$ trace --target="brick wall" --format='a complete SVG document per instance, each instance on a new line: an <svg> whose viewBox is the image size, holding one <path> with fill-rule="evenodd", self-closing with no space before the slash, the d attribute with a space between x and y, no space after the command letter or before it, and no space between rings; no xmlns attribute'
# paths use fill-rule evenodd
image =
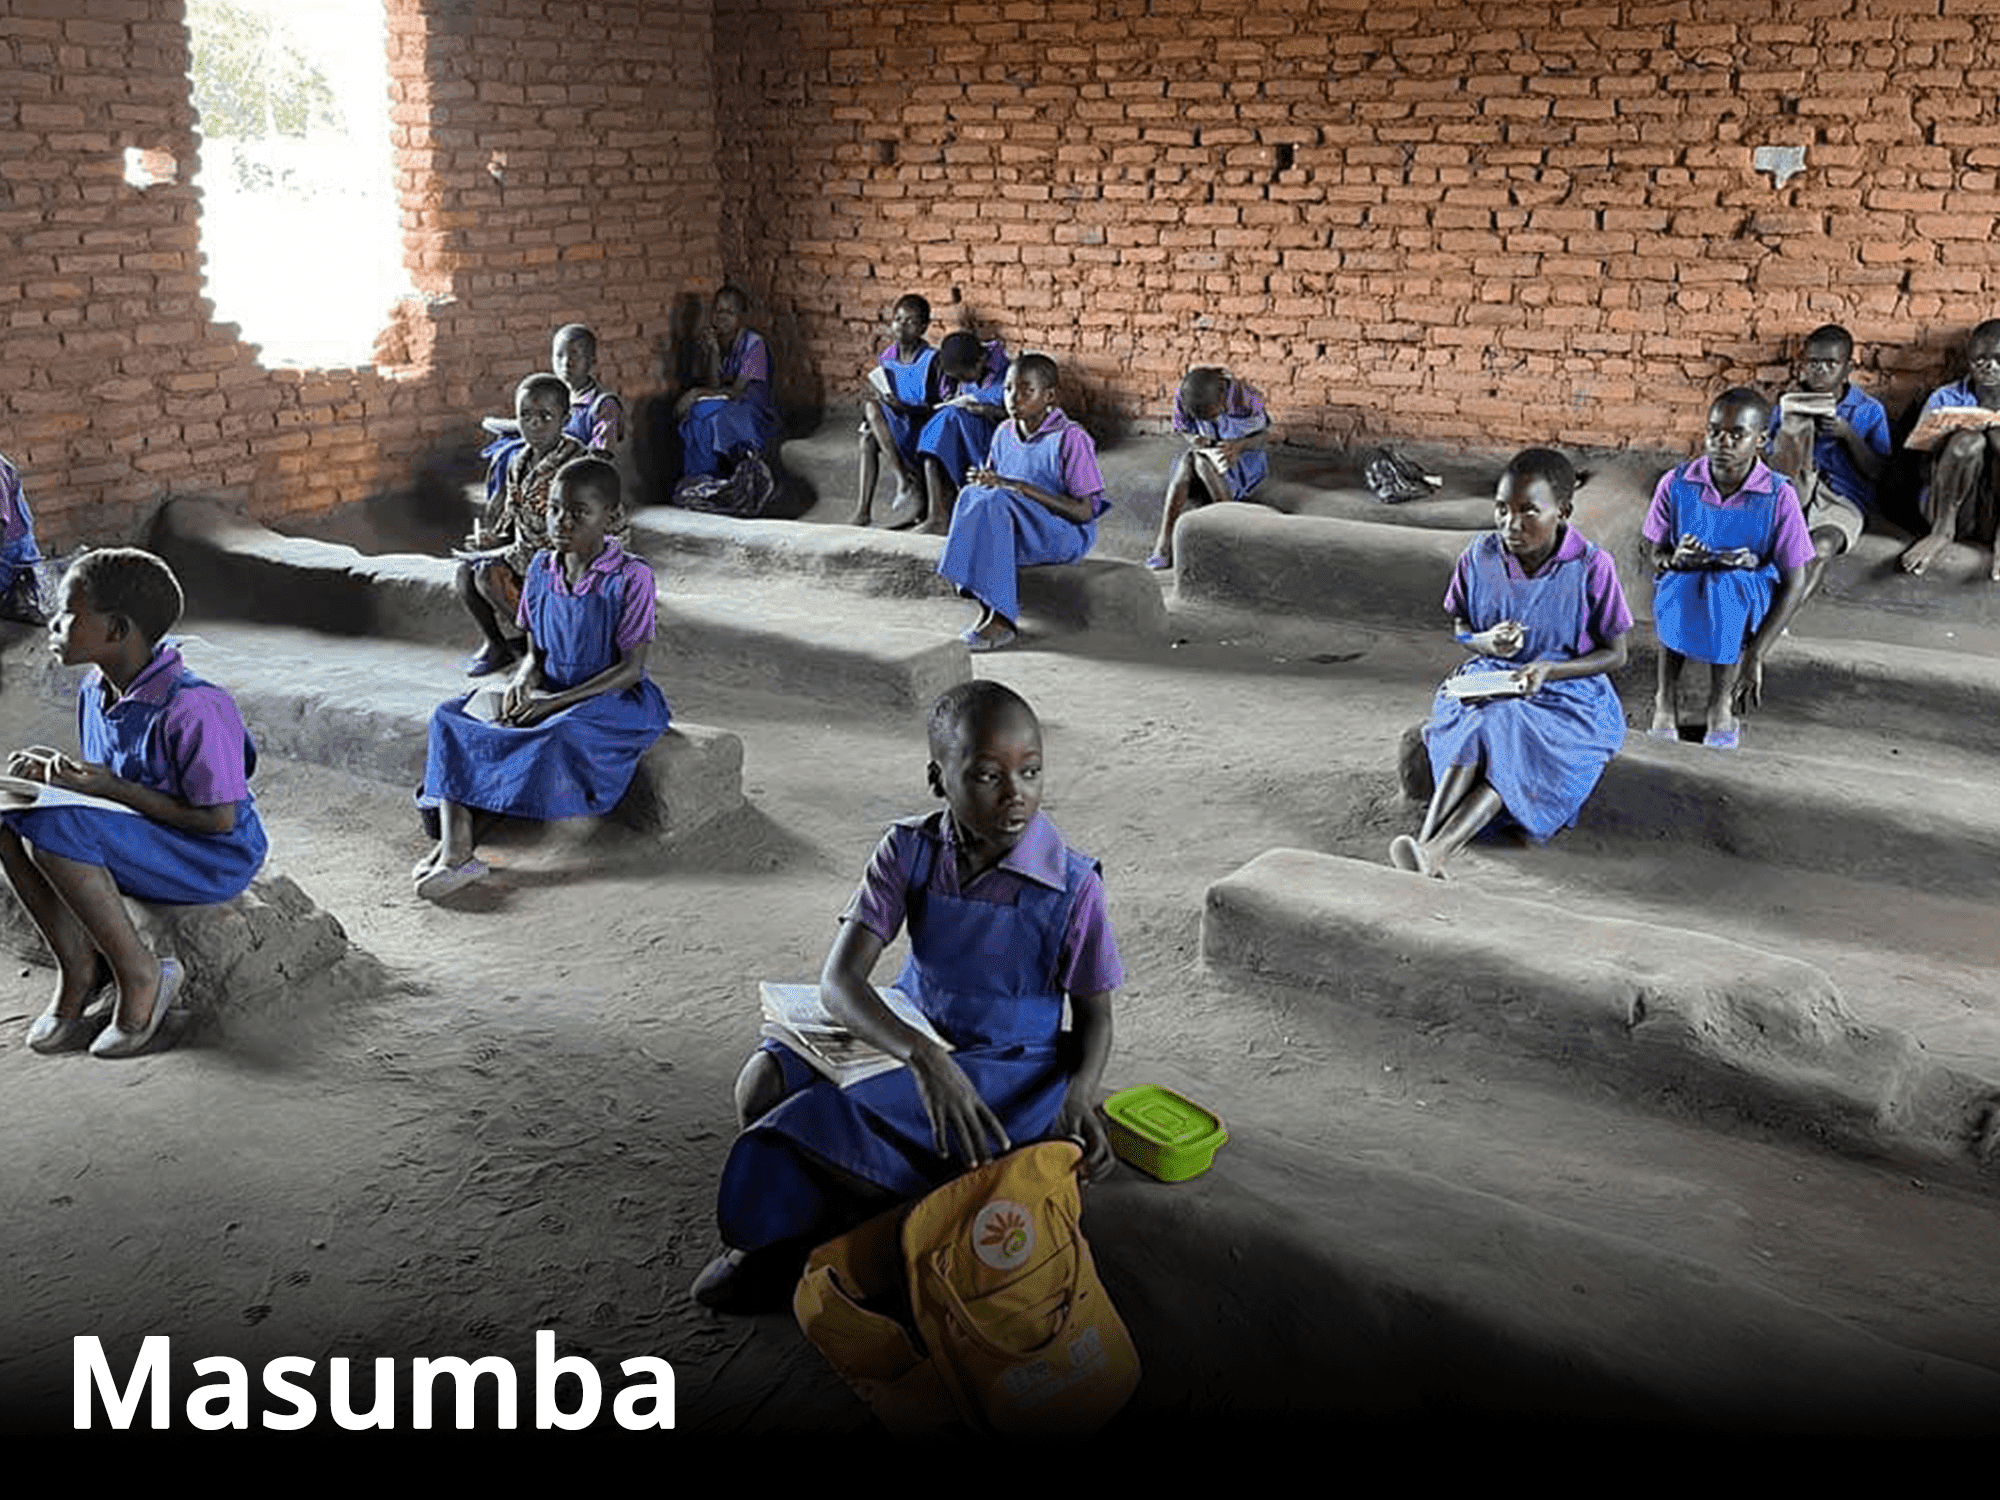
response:
<svg viewBox="0 0 2000 1500"><path fill-rule="evenodd" d="M376 367L341 371L266 370L202 295L195 137L182 0L0 0L0 241L9 251L0 280L0 445L21 468L44 540L56 547L137 538L162 499L191 492L241 500L269 519L406 487L424 469L466 461L477 442L471 419L510 406L514 380L546 362L548 332L573 318L596 326L606 383L629 392L652 385L652 338L666 332L673 292L714 278L718 264L710 89L709 8L704 0L388 0L397 163L410 265L425 302L405 305L379 342ZM128 146L171 157L172 179L141 190L123 181Z"/></svg>
<svg viewBox="0 0 2000 1500"><path fill-rule="evenodd" d="M882 311L903 290L926 293L946 325L962 314L1072 365L1068 402L1102 418L1162 416L1185 365L1225 361L1266 387L1288 432L1312 438L1378 435L1472 442L1679 445L1724 383L1780 380L1794 339L1821 321L1844 321L1864 343L1865 380L1893 406L1941 379L1969 325L2000 310L2000 0L1682 0L1678 3L1381 4L1381 0L1124 0L823 6L800 0L716 0L716 79L726 263L766 302L794 401L848 378L882 341ZM1754 146L1805 144L1806 170L1781 189L1750 166Z"/></svg>

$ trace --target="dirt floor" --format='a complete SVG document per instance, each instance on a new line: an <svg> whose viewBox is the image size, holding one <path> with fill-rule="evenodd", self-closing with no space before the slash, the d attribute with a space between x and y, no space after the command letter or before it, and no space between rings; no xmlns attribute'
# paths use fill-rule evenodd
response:
<svg viewBox="0 0 2000 1500"><path fill-rule="evenodd" d="M0 970L0 1093L9 1149L0 1194L9 1303L0 1340L0 1423L27 1431L66 1426L74 1337L98 1334L122 1371L144 1333L172 1336L179 1401L194 1357L503 1355L527 1375L537 1328L606 1368L640 1353L672 1361L682 1430L714 1436L873 1427L785 1317L723 1320L691 1304L685 1287L713 1252L713 1183L731 1135L729 1085L756 1032L755 981L811 977L868 852L889 819L928 808L920 727L912 717L833 713L675 678L659 671L678 717L734 730L746 744L745 809L669 849L606 827L507 833L494 848L495 878L441 910L413 899L406 872L423 847L405 792L318 767L267 761L255 782L273 856L375 958L223 1015L166 1054L120 1064L28 1054L20 1034L47 995L50 971L17 961ZM1470 1027L1410 1024L1211 974L1197 953L1204 888L1274 845L1376 857L1416 815L1395 788L1396 735L1423 713L1442 659L1438 643L1329 626L1144 647L1046 639L978 663L1042 711L1048 755L1047 811L1073 843L1101 857L1127 971L1108 1086L1166 1082L1219 1109L1233 1133L1211 1179L1170 1189L1124 1177L1091 1194L1098 1215L1177 1202L1227 1214L1233 1152L1296 1243L1346 1245L1411 1192L1451 1202L1404 1269L1479 1325L1489 1309L1581 1304L1586 1288L1544 1257L1504 1253L1517 1220L1677 1268L1652 1316L1685 1329L1751 1295L1828 1331L1836 1347L1882 1347L1950 1373L2000 1372L2000 1197L1975 1178L1862 1160L1669 1097L1634 1099L1586 1072L1513 1054ZM1278 1416L1417 1418L1447 1406L1556 1427L1583 1402L1510 1396L1506 1359L1468 1334L1454 1378L1380 1386L1355 1350L1307 1353L1216 1328L1236 1288L1176 1276L1173 1247L1122 1261L1148 1377L1122 1431L1213 1439ZM1558 893L1576 883L1647 888L1647 854L1577 843L1566 866L1503 845L1474 851L1462 878ZM1578 1337L1576 1360L1658 1390L1683 1346L1610 1315ZM0 740L63 735L64 713L14 692L0 698ZM1809 1387L1814 1356L1775 1333L1744 1381ZM1666 921L1718 897L1664 868L1648 899ZM1637 1399L1608 1408L1622 1420L1728 1420L1713 1410ZM1287 1160L1343 1174L1339 1191L1287 1190ZM1815 876L1792 873L1792 900L1809 906ZM1245 1242L1238 1275L1255 1278L1257 1244ZM1387 1267L1371 1296L1404 1296ZM1692 1352L1678 1378L1707 1380Z"/></svg>

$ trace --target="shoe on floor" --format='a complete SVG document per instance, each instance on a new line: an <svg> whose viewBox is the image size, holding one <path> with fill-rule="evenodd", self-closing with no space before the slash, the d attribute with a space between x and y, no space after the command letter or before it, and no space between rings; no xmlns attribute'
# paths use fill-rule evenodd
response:
<svg viewBox="0 0 2000 1500"><path fill-rule="evenodd" d="M176 997L184 973L176 960L169 958L160 960L160 979L152 1011L143 1027L129 1031L120 1026L115 1017L90 1044L89 1049L94 1057L116 1059L141 1055L151 1047Z"/></svg>
<svg viewBox="0 0 2000 1500"><path fill-rule="evenodd" d="M1726 751L1733 751L1739 749L1741 733L1740 725L1726 730L1710 730L1705 734L1702 742L1704 746Z"/></svg>
<svg viewBox="0 0 2000 1500"><path fill-rule="evenodd" d="M483 878L489 873L489 868L475 856L455 866L446 866L440 862L414 883L415 894L424 900L439 901Z"/></svg>

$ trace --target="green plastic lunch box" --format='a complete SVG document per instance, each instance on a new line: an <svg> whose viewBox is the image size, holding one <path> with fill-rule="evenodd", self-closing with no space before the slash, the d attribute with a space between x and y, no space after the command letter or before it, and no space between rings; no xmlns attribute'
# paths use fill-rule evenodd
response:
<svg viewBox="0 0 2000 1500"><path fill-rule="evenodd" d="M1210 1169L1216 1150L1229 1138L1219 1116L1163 1086L1150 1085L1126 1089L1111 1096L1104 1104L1112 1146L1120 1158L1161 1181L1184 1181Z"/></svg>

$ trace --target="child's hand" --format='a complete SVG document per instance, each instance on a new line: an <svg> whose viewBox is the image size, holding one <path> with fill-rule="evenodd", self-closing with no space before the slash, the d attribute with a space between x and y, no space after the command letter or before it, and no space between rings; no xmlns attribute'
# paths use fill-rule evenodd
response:
<svg viewBox="0 0 2000 1500"><path fill-rule="evenodd" d="M1525 629L1519 622L1503 621L1485 631L1474 633L1467 642L1477 654L1500 658L1511 658L1521 650L1525 643Z"/></svg>
<svg viewBox="0 0 2000 1500"><path fill-rule="evenodd" d="M107 796L121 780L104 765L78 761L58 752L47 765L47 773L44 778L47 784L95 796Z"/></svg>
<svg viewBox="0 0 2000 1500"><path fill-rule="evenodd" d="M928 1042L910 1057L910 1070L932 1125L935 1150L942 1156L953 1157L970 1166L979 1166L1012 1147L1002 1124L949 1053Z"/></svg>
<svg viewBox="0 0 2000 1500"><path fill-rule="evenodd" d="M1083 1175L1086 1181L1100 1179L1116 1168L1116 1157L1101 1119L1089 1101L1067 1094L1051 1131L1052 1138L1075 1138L1084 1146Z"/></svg>
<svg viewBox="0 0 2000 1500"><path fill-rule="evenodd" d="M14 752L10 755L7 768L8 774L47 784L50 778L50 771L54 763L62 758L62 752L49 747L32 746Z"/></svg>
<svg viewBox="0 0 2000 1500"><path fill-rule="evenodd" d="M1749 548L1738 548L1725 552L1709 554L1714 566L1748 570L1761 566L1761 557Z"/></svg>
<svg viewBox="0 0 2000 1500"><path fill-rule="evenodd" d="M966 472L965 482L970 485L978 485L988 487L1003 487L1005 483L997 471L987 466L972 466Z"/></svg>
<svg viewBox="0 0 2000 1500"><path fill-rule="evenodd" d="M1710 564L1711 555L1705 545L1691 533L1680 538L1668 562L1668 568L1678 571L1688 571L1697 570Z"/></svg>
<svg viewBox="0 0 2000 1500"><path fill-rule="evenodd" d="M1540 691L1546 682L1552 663L1545 661L1536 661L1523 666L1514 673L1515 678L1522 686L1525 695L1531 696Z"/></svg>

